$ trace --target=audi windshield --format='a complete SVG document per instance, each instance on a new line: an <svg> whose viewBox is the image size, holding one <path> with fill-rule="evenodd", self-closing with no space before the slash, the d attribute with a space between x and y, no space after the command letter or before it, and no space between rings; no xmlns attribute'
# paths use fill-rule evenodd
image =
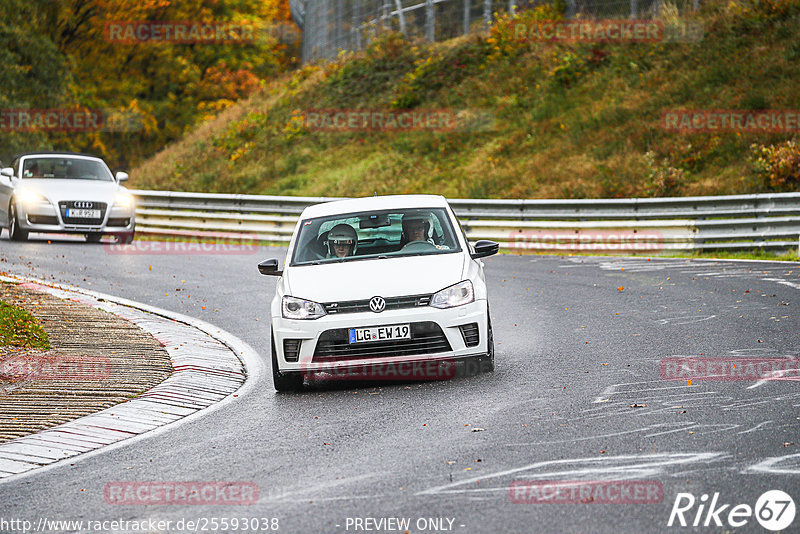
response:
<svg viewBox="0 0 800 534"><path fill-rule="evenodd" d="M25 179L69 179L103 181L114 181L112 174L102 162L91 159L56 157L37 157L24 159L21 177Z"/></svg>
<svg viewBox="0 0 800 534"><path fill-rule="evenodd" d="M462 251L447 211L442 208L409 208L346 214L303 220L297 237L291 266L381 258L453 253Z"/></svg>

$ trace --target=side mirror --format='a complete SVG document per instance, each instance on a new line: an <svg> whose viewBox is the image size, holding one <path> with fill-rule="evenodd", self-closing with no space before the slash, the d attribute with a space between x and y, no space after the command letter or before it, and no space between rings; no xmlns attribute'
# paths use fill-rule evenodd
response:
<svg viewBox="0 0 800 534"><path fill-rule="evenodd" d="M10 178L12 178L14 174L13 168L9 167L5 168L2 168L2 170L0 170L0 175Z"/></svg>
<svg viewBox="0 0 800 534"><path fill-rule="evenodd" d="M475 243L474 247L475 251L471 253L471 257L474 259L490 256L498 253L499 248L499 244L497 242L486 240L480 240Z"/></svg>
<svg viewBox="0 0 800 534"><path fill-rule="evenodd" d="M120 182L128 181L129 177L128 173L124 172L117 172L115 176L117 181Z"/></svg>
<svg viewBox="0 0 800 534"><path fill-rule="evenodd" d="M259 272L263 275L282 276L283 271L278 270L278 259L268 259L258 264Z"/></svg>

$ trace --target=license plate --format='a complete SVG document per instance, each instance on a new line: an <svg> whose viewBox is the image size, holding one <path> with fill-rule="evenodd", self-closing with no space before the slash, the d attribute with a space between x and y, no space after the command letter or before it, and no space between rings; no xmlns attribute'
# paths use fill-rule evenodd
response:
<svg viewBox="0 0 800 534"><path fill-rule="evenodd" d="M393 340L402 340L411 338L410 324L403 324L401 325L384 326L374 327L349 329L349 341L351 344L356 343L380 341Z"/></svg>
<svg viewBox="0 0 800 534"><path fill-rule="evenodd" d="M101 217L99 209L66 209L66 217L71 218L98 219Z"/></svg>

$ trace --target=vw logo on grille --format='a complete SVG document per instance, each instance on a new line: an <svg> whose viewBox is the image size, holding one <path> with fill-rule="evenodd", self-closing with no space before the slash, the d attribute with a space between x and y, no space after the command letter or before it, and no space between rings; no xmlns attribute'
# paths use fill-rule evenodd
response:
<svg viewBox="0 0 800 534"><path fill-rule="evenodd" d="M382 312L386 308L386 303L385 299L379 296L377 296L370 299L369 305L372 312L378 313Z"/></svg>
<svg viewBox="0 0 800 534"><path fill-rule="evenodd" d="M89 209L93 207L93 202L85 201L77 201L73 203L74 207L80 209Z"/></svg>

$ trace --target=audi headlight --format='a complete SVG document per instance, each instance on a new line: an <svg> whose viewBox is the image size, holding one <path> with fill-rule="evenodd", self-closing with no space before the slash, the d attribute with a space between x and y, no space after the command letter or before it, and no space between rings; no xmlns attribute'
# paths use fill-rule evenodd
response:
<svg viewBox="0 0 800 534"><path fill-rule="evenodd" d="M115 196L114 205L124 208L129 208L133 206L134 200L132 195L128 193L124 192L117 192Z"/></svg>
<svg viewBox="0 0 800 534"><path fill-rule="evenodd" d="M315 302L284 295L282 299L282 317L288 319L299 319L303 320L310 319L317 319L327 314L324 308L321 304Z"/></svg>
<svg viewBox="0 0 800 534"><path fill-rule="evenodd" d="M471 281L466 280L437 292L433 296L430 305L436 308L442 309L455 307L468 304L474 301L474 289Z"/></svg>
<svg viewBox="0 0 800 534"><path fill-rule="evenodd" d="M31 207L43 203L49 204L49 201L42 195L35 191L28 189L24 188L17 191L15 195L18 202L27 207Z"/></svg>

